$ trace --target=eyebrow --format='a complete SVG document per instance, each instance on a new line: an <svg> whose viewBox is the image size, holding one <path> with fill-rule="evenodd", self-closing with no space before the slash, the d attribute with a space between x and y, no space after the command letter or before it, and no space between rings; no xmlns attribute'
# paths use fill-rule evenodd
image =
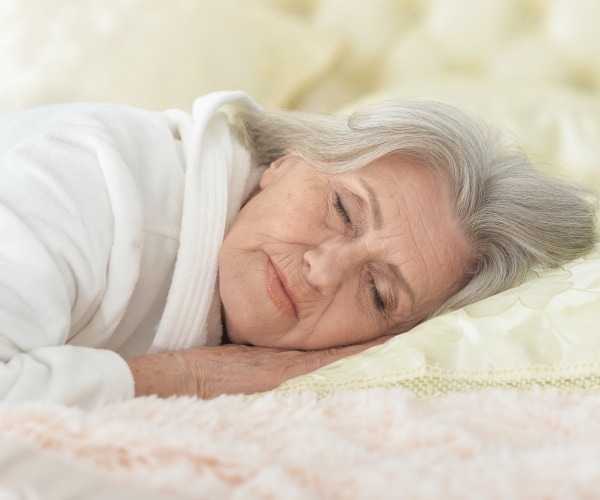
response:
<svg viewBox="0 0 600 500"><path fill-rule="evenodd" d="M375 229L381 229L382 225L382 215L381 208L377 194L375 191L364 179L360 178L359 181L363 188L364 188L368 195L371 212ZM410 284L406 279L399 266L390 263L388 264L401 286L406 292L411 300L413 308L416 302L416 294Z"/></svg>

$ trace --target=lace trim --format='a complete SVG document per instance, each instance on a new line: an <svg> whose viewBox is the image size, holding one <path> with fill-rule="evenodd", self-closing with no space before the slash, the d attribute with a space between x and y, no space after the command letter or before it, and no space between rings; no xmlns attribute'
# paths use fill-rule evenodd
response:
<svg viewBox="0 0 600 500"><path fill-rule="evenodd" d="M396 372L369 378L358 378L346 381L307 379L307 376L291 380L278 387L276 391L284 394L306 391L313 391L321 398L336 391L382 387L387 388L402 387L412 392L419 398L426 399L459 392L464 393L494 388L518 390L523 391L539 388L548 388L566 391L600 392L600 362L593 362L574 365L556 366L538 365L507 369L453 370L431 366L423 366L415 369Z"/></svg>

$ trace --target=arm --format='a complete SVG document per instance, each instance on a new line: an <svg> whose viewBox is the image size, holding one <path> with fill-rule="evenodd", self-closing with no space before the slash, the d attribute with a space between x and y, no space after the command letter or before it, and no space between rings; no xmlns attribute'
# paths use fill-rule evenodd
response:
<svg viewBox="0 0 600 500"><path fill-rule="evenodd" d="M258 347L230 344L214 347L199 347L177 352L144 355L127 359L134 378L136 396L156 394L161 397L167 397L173 395L194 395L207 399L223 394L249 394L271 390L290 378L302 375L350 355L356 354L369 347L385 341L387 337L368 343L318 351L288 351L272 348Z"/></svg>
<svg viewBox="0 0 600 500"><path fill-rule="evenodd" d="M107 269L113 240L113 222L110 201L103 183L103 176L93 149L78 145L75 135L50 136L41 134L32 139L24 138L4 152L0 159L0 400L10 402L43 400L90 406L133 395L133 382L126 362L115 353L104 350L65 345L82 327L88 324L99 309L106 284ZM10 128L11 123L3 123L2 132Z"/></svg>

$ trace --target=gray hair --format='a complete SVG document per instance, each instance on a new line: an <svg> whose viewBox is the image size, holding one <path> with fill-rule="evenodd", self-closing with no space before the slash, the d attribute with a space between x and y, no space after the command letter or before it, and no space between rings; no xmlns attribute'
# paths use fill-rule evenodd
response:
<svg viewBox="0 0 600 500"><path fill-rule="evenodd" d="M502 291L520 282L534 266L555 267L589 252L594 245L595 206L586 191L566 181L544 174L533 167L525 154L494 129L451 106L431 101L388 101L365 107L348 116L279 111L241 114L237 117L248 145L259 164L267 164L286 154L297 155L321 171L336 173L357 169L389 154L403 154L415 162L445 173L450 185L450 195L461 227L475 250L477 262L474 268L465 271L464 286L432 314L462 307Z"/></svg>

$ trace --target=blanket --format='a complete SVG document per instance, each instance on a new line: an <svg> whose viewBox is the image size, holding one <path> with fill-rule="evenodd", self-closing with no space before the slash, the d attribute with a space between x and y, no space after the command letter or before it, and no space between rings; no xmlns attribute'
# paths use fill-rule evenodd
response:
<svg viewBox="0 0 600 500"><path fill-rule="evenodd" d="M285 395L275 392L253 397L230 395L207 401L181 397L165 400L152 397L140 398L92 410L35 404L0 408L0 430L4 440L34 449L33 458L44 457L69 468L71 473L53 476L29 468L30 484L50 493L68 477L83 477L93 473L96 494L111 488L131 488L129 499L140 489L169 498L278 498L295 499L330 498L443 498L447 499L484 498L594 498L600 487L600 395L539 390L526 392L490 390L423 400L402 389L371 389L339 392L321 399L312 392ZM0 458L0 484L8 491L19 494L25 486L10 486L10 471Z"/></svg>

